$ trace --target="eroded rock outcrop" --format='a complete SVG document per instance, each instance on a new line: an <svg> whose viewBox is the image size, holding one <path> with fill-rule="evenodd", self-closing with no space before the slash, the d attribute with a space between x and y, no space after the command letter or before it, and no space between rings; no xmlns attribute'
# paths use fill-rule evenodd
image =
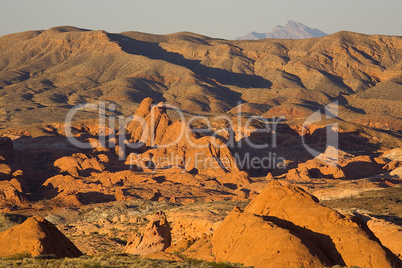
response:
<svg viewBox="0 0 402 268"><path fill-rule="evenodd" d="M8 204L17 205L19 206L25 204L27 201L23 193L21 188L21 184L15 179L10 180L12 181L0 181L0 204Z"/></svg>
<svg viewBox="0 0 402 268"><path fill-rule="evenodd" d="M383 172L383 166L386 164L379 159L373 158L367 155L360 155L362 156L357 156L351 159L345 163L342 167L342 169L348 178L353 179L357 179L364 178L377 175Z"/></svg>
<svg viewBox="0 0 402 268"><path fill-rule="evenodd" d="M272 222L268 221L261 217L248 212L242 212L237 206L225 219L219 227L212 239L213 253L218 261L226 261L240 263L257 267L322 267L330 263L319 249L309 241L296 236L289 230L280 227Z"/></svg>
<svg viewBox="0 0 402 268"><path fill-rule="evenodd" d="M81 251L51 223L43 218L35 216L27 219L26 221L19 225L13 227L4 232L0 233L0 257L10 256L12 255L26 253L33 257L41 254L53 254L61 258L66 257L78 257L82 255Z"/></svg>
<svg viewBox="0 0 402 268"><path fill-rule="evenodd" d="M212 240L213 253L218 261L234 262L256 267L323 267L330 263L319 249L313 243L295 235L289 230L280 227L272 222L261 217L248 212L242 212L237 206L225 219L214 234Z"/></svg>
<svg viewBox="0 0 402 268"><path fill-rule="evenodd" d="M134 254L145 255L157 252L163 251L168 248L171 244L171 229L168 222L165 214L161 210L153 216L148 224L143 231L143 235L136 234L128 243L124 250L125 253Z"/></svg>
<svg viewBox="0 0 402 268"><path fill-rule="evenodd" d="M333 264L352 266L373 267L394 267L402 264L397 257L383 247L379 242L377 238L365 231L365 227L354 221L350 217L342 215L334 210L325 207L319 204L317 199L300 188L293 186L284 186L273 180L243 211L264 217L268 217L274 222L283 224L292 231L306 237L318 247Z"/></svg>
<svg viewBox="0 0 402 268"><path fill-rule="evenodd" d="M319 267L337 265L367 267L400 267L401 261L392 253L388 249L383 247L379 241L362 222L356 222L352 217L343 215L334 210L320 205L315 197L298 187L290 185L281 185L278 181L273 181L243 210L236 208L228 215L215 232L211 240L213 253L217 261L235 262L258 267Z"/></svg>
<svg viewBox="0 0 402 268"><path fill-rule="evenodd" d="M381 242L383 245L389 249L396 255L400 258L402 258L402 227L394 223L389 222L385 220L376 218L369 215L362 214L358 214L357 217L358 217L367 224L368 227Z"/></svg>
<svg viewBox="0 0 402 268"><path fill-rule="evenodd" d="M73 176L87 175L94 171L102 172L106 168L103 164L95 158L91 158L81 153L77 153L70 156L66 156L58 159L54 162L54 166L59 168L61 172L66 172Z"/></svg>
<svg viewBox="0 0 402 268"><path fill-rule="evenodd" d="M300 163L297 168L289 170L287 177L289 180L305 182L309 181L315 178L325 178L334 179L345 178L345 175L342 169L337 165L331 165L320 160L315 158L308 161L304 163Z"/></svg>
<svg viewBox="0 0 402 268"><path fill-rule="evenodd" d="M142 169L181 167L188 171L197 173L212 174L239 171L234 157L222 139L217 137L207 136L198 138L192 131L188 124L185 122L178 121L171 123L163 104L151 107L152 99L147 98L143 100L135 113L139 118L145 116L142 121L137 118L134 119L128 129L131 134L131 141L142 143L144 146L152 148L141 154L131 154L127 157L126 164Z"/></svg>

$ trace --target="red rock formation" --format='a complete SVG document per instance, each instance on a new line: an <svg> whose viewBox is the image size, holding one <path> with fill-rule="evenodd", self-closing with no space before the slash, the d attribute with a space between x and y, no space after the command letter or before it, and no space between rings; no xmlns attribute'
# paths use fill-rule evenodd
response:
<svg viewBox="0 0 402 268"><path fill-rule="evenodd" d="M44 182L40 190L42 198L52 199L65 204L66 205L80 206L83 203L95 203L114 200L114 196L104 196L105 189L100 185L96 183L86 183L83 179L75 178L69 175L57 175L50 178Z"/></svg>
<svg viewBox="0 0 402 268"><path fill-rule="evenodd" d="M130 127L132 140L142 142L147 146L155 147L139 155L129 155L126 161L126 165L132 165L142 169L182 167L188 171L193 171L208 174L216 174L228 172L235 172L239 171L236 163L234 157L226 145L220 138L208 137L197 138L186 122L177 121L172 124L162 103L150 108L151 99L148 98L143 100L140 106L134 114L146 115L144 121L146 126L144 129L138 121L133 121Z"/></svg>
<svg viewBox="0 0 402 268"><path fill-rule="evenodd" d="M351 159L344 164L342 165L342 169L348 178L353 179L357 179L364 178L377 175L383 172L382 168L383 168L384 164L380 163L371 157L366 155L365 156L361 155L363 156L357 156Z"/></svg>
<svg viewBox="0 0 402 268"><path fill-rule="evenodd" d="M321 267L331 264L319 249L310 242L305 239L296 236L290 231L280 227L273 223L251 213L246 212L242 212L239 208L235 208L224 220L214 234L212 240L212 251L217 260L229 262L242 263L248 266L261 267Z"/></svg>
<svg viewBox="0 0 402 268"><path fill-rule="evenodd" d="M124 250L125 253L134 254L145 255L157 252L163 251L168 248L171 244L171 229L168 222L165 214L161 210L153 216L148 224L143 231L143 235L136 234L128 243Z"/></svg>
<svg viewBox="0 0 402 268"><path fill-rule="evenodd" d="M94 171L98 171L102 172L106 167L95 158L90 158L84 154L78 153L71 156L66 156L58 159L54 162L54 166L59 168L61 172L67 172L73 176L79 176L85 174L85 171L91 172Z"/></svg>
<svg viewBox="0 0 402 268"><path fill-rule="evenodd" d="M131 134L131 138L133 142L137 142L141 137L143 131L142 127L142 123L146 116L150 113L152 104L153 104L153 100L150 97L143 99L138 109L135 111L134 116L135 117L127 128L127 132Z"/></svg>
<svg viewBox="0 0 402 268"><path fill-rule="evenodd" d="M25 204L27 201L23 193L22 192L21 186L17 180L13 179L12 181L0 181L0 204L8 204L17 205L19 206Z"/></svg>
<svg viewBox="0 0 402 268"><path fill-rule="evenodd" d="M376 238L368 233L357 223L350 218L342 215L334 210L324 207L318 203L317 199L300 188L293 186L282 186L278 181L273 181L246 207L244 211L257 215L269 217L287 225L289 229L310 239L327 257L333 264L337 264L351 266L376 267L393 267L402 264L394 255L383 248Z"/></svg>
<svg viewBox="0 0 402 268"><path fill-rule="evenodd" d="M66 257L80 257L82 254L69 239L62 234L53 224L40 217L31 217L21 224L13 227L4 232L0 233L0 257L10 256L12 255L26 253L33 257L41 254L53 254L61 258Z"/></svg>
<svg viewBox="0 0 402 268"><path fill-rule="evenodd" d="M289 170L287 175L287 179L295 181L309 181L314 178L330 178L334 179L345 178L345 175L341 168L337 165L332 165L325 163L318 159L311 159L304 163L300 163L297 168Z"/></svg>
<svg viewBox="0 0 402 268"><path fill-rule="evenodd" d="M368 227L381 242L383 245L389 249L396 255L400 258L402 258L402 226L380 219L375 218L368 215L356 215L366 223Z"/></svg>

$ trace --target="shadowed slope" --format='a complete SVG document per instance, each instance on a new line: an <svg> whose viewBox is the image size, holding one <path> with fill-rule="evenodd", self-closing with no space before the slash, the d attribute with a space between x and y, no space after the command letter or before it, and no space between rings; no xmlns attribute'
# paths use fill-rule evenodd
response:
<svg viewBox="0 0 402 268"><path fill-rule="evenodd" d="M390 36L372 36L346 32L340 32L326 37L300 40L231 41L211 38L187 32L165 35L156 35L134 32L111 34L104 31L91 31L62 25L45 31L35 31L13 34L0 37L0 126L5 126L57 121L63 120L68 109L77 104L102 100L117 102L118 113L131 114L135 108L132 103L137 103L145 97L151 97L157 101L165 101L189 112L202 112L223 113L243 102L276 106L283 104L319 106L336 100L341 93L348 99L348 114L340 114L341 118L351 121L362 115L383 115L400 118L402 112L397 108L400 101L397 96L393 97L398 92L400 76L402 69L402 38ZM394 108L386 110L377 108L386 106Z"/></svg>

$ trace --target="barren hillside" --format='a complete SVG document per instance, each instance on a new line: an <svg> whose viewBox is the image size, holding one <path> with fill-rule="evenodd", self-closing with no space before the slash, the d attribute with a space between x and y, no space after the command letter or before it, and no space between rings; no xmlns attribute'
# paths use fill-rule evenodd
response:
<svg viewBox="0 0 402 268"><path fill-rule="evenodd" d="M63 121L66 113L73 105L101 100L112 101L118 103L118 113L129 114L135 110L136 104L146 97L176 105L188 112L224 113L237 106L239 102L249 103L250 107L258 107L261 115L272 108L271 114L286 113L290 108L295 115L306 109L314 111L337 99L342 107L340 117L346 121L393 130L401 130L402 74L402 38L394 36L370 36L348 32L340 32L326 37L301 40L279 40L271 39L252 41L227 41L185 32L167 35L154 35L136 32L113 34L102 31L91 31L65 26L42 31L23 32L0 37L0 127L6 127L38 123Z"/></svg>

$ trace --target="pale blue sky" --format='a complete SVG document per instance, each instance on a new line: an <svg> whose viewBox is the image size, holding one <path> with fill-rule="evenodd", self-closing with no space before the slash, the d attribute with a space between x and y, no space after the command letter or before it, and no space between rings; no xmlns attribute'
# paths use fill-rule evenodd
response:
<svg viewBox="0 0 402 268"><path fill-rule="evenodd" d="M276 24L284 25L289 20L295 20L313 28L317 28L328 33L332 33L342 30L371 34L402 35L402 0L277 0L273 1L265 0L205 0L201 1L185 0L80 0L0 0L0 35L29 30L47 29L54 26L69 25L91 29L100 29L115 33L129 30L160 34L172 33L182 31L190 31L213 37L232 39L252 31L263 32L269 32Z"/></svg>

